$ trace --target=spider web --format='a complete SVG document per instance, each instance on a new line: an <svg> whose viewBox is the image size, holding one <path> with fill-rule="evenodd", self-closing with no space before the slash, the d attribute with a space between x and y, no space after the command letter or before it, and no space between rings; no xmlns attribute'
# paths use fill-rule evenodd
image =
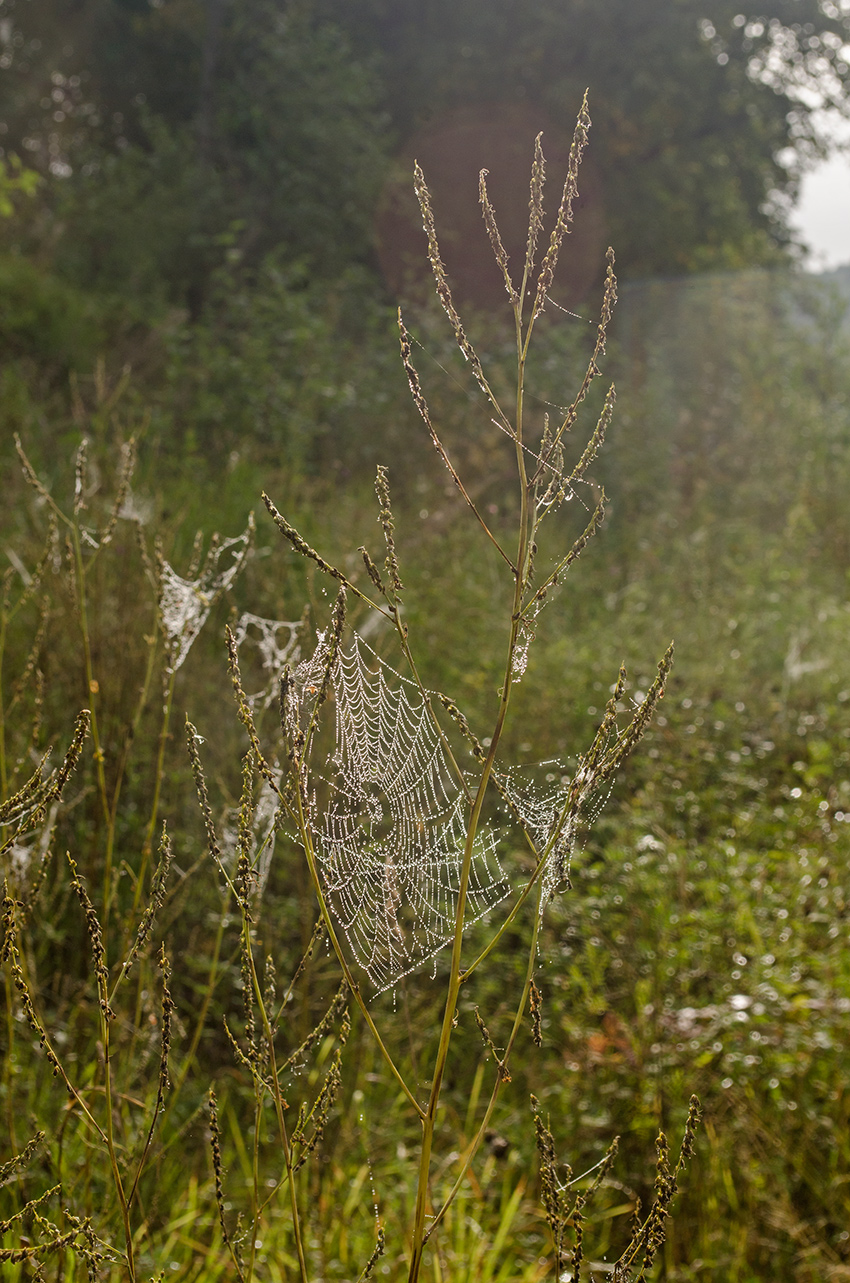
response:
<svg viewBox="0 0 850 1283"><path fill-rule="evenodd" d="M354 957L380 992L439 952L453 939L469 806L466 794L453 771L419 688L381 661L357 634L348 648L338 652L329 672L335 707L336 749L330 763L335 769L329 806L315 818L317 855L328 897ZM475 839L470 871L465 927L483 916L509 893L510 888L497 856L495 834L483 826ZM315 689L328 660L323 636L315 654L295 671L296 684L302 691Z"/></svg>
<svg viewBox="0 0 850 1283"><path fill-rule="evenodd" d="M545 780L540 784L523 777L524 768L515 768L502 777L503 790L539 853L544 850L563 814L572 790L572 805L564 817L558 836L552 844L542 876L541 914L545 907L557 894L570 886L570 867L580 829L591 827L610 796L614 781L600 790L593 772L580 764L574 780L570 778L568 765L556 758L536 764L535 775L545 768Z"/></svg>
<svg viewBox="0 0 850 1283"><path fill-rule="evenodd" d="M279 679L286 665L301 658L297 635L301 626L300 621L281 621L260 617L245 611L239 620L233 636L239 650L247 643L253 645L258 653L266 682L260 690L246 696L252 708L260 707L266 709L277 699Z"/></svg>
<svg viewBox="0 0 850 1283"><path fill-rule="evenodd" d="M167 656L167 671L174 674L182 665L217 600L230 586L245 564L253 535L253 518L242 535L220 541L214 536L204 562L193 579L180 577L166 560L162 559L159 569L159 602L160 624L164 637ZM232 558L229 564L221 565L223 559Z"/></svg>

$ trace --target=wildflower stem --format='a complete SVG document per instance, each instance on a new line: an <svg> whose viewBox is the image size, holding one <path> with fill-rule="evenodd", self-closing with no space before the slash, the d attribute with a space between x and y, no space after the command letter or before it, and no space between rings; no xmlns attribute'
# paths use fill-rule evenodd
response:
<svg viewBox="0 0 850 1283"><path fill-rule="evenodd" d="M496 1075L490 1098L478 1130L460 1160L460 1166L455 1182L445 1198L439 1211L434 1217L425 1235L426 1242L442 1220L452 1202L461 1188L467 1172L486 1132L496 1104L502 1084L507 1080L504 1073L524 1016L535 968L538 937L541 919L541 903L542 887L538 885L538 895L533 929L529 949L525 982L507 1043L504 1050L499 1071ZM463 978L471 972L469 968Z"/></svg>
<svg viewBox="0 0 850 1283"><path fill-rule="evenodd" d="M433 1135L448 1055L462 975L461 954L470 873L481 813L508 711L513 683L523 595L529 576L529 490L522 447L525 350L521 341L520 302L514 306L518 337L516 420L512 434L515 441L520 493L520 513L517 552L514 570L514 591L506 661L497 717L490 743L470 812L460 875L448 988L430 1095L424 1118L408 1283L419 1283L426 1235L425 1228Z"/></svg>
<svg viewBox="0 0 850 1283"><path fill-rule="evenodd" d="M162 721L160 731L155 772L153 801L142 847L142 858L136 881L133 903L133 914L137 913L141 898L147 866L152 851L153 837L157 822L161 789L164 772L164 762L166 749L169 738L169 730L176 673L172 667L169 672L163 707Z"/></svg>
<svg viewBox="0 0 850 1283"><path fill-rule="evenodd" d="M294 1174L293 1158L284 1116L285 1105L281 1093L274 1044L274 1037L251 945L250 919L243 906L242 923L244 955L248 961L254 993L254 998L257 1003L265 1035L274 1105L285 1166L287 1171L293 1230L298 1260L301 1283L308 1283L308 1276ZM253 1270L255 1236L252 1236L250 1277ZM260 1134L259 1118L256 1119L255 1138Z"/></svg>

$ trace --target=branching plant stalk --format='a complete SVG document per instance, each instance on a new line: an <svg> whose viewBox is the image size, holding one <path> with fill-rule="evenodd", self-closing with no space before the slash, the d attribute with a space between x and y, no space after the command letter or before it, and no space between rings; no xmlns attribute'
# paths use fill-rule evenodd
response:
<svg viewBox="0 0 850 1283"><path fill-rule="evenodd" d="M164 1133L181 1091L190 1071L195 1063L195 1059L206 1024L206 1019L219 977L219 966L226 925L229 917L231 901L231 891L229 887L227 893L222 900L222 907L218 916L216 934L208 973L203 988L203 1000L195 1021L194 1031L188 1048L178 1070L174 1076L168 1103L163 1114L161 1128Z"/></svg>
<svg viewBox="0 0 850 1283"><path fill-rule="evenodd" d="M111 892L114 822L109 802L105 770L105 758L100 739L97 711L97 696L99 687L94 675L87 608L86 571L83 559L79 522L69 522L75 569L75 580L83 653L87 695L91 716L91 735L94 748L94 757L99 796L107 831L107 843L103 879L103 899L104 927L108 926L108 917Z"/></svg>
<svg viewBox="0 0 850 1283"><path fill-rule="evenodd" d="M510 1080L506 1075L508 1061L523 1021L536 965L539 932L542 919L541 908L542 888L539 887L528 957L525 981L510 1033L494 1083L489 1101L476 1134L461 1157L459 1170L455 1182L446 1196L440 1210L434 1217L425 1234L426 1242L442 1220L462 1186L472 1161L487 1131L503 1083Z"/></svg>
<svg viewBox="0 0 850 1283"><path fill-rule="evenodd" d="M165 692L155 771L153 797L150 814L142 846L142 857L136 883L133 901L133 913L137 914L143 889L145 875L152 851L154 835L157 824L166 750L169 738L170 717L172 709L176 672L173 667L169 673Z"/></svg>
<svg viewBox="0 0 850 1283"><path fill-rule="evenodd" d="M6 736L5 713L5 698L3 680L3 663L5 656L5 647L7 623L6 602L3 601L0 616L0 800L5 800L7 793ZM0 832L0 841L5 840L5 827Z"/></svg>
<svg viewBox="0 0 850 1283"><path fill-rule="evenodd" d="M152 678L154 673L157 650L156 632L157 624L155 618L150 638L144 638L148 644L148 656L143 680L136 709L128 728L117 769L110 807L110 841L114 841L114 835L121 792L123 785L131 746L135 741L139 725L149 697Z"/></svg>
<svg viewBox="0 0 850 1283"><path fill-rule="evenodd" d="M130 1202L126 1193L119 1165L114 1132L114 1117L115 1103L112 1078L112 1062L110 1028L112 1014L108 999L108 991L105 978L106 972L106 960L104 956L101 966L95 965L99 998L99 1013L103 1058L105 1119L104 1123L105 1141L123 1228L128 1275L131 1283L136 1283L137 1275L134 1238L130 1218Z"/></svg>
<svg viewBox="0 0 850 1283"><path fill-rule="evenodd" d="M461 955L470 872L482 810L508 711L511 696L523 597L529 574L529 491L523 453L523 399L526 350L520 341L518 345L516 416L514 431L520 486L520 516L511 622L504 675L495 727L471 808L460 876L448 987L429 1100L422 1123L422 1136L409 1277L409 1283L419 1283L426 1235L426 1221L433 1136L462 978ZM516 302L514 309L521 341L521 302ZM522 1011L527 995L523 995Z"/></svg>
<svg viewBox="0 0 850 1283"><path fill-rule="evenodd" d="M495 767L515 684L523 675L537 617L550 594L596 532L603 515L603 496L585 529L541 582L533 580L540 524L569 497L600 449L614 404L613 387L578 464L566 470L562 444L596 375L616 294L611 251L597 342L576 398L553 432L546 418L539 452L526 451L524 423L525 382L529 349L536 318L543 312L578 190L576 178L590 123L585 98L578 119L556 222L533 286L534 260L543 225L544 158L538 136L532 170L529 230L520 290L515 289L482 171L479 191L485 223L511 301L516 334L516 390L513 424L501 409L455 308L437 240L430 195L418 164L414 177L438 295L461 351L504 431L514 443L519 503L515 558L512 562L490 532L464 486L433 423L412 357L411 338L399 313L401 355L414 401L437 451L458 490L510 569L513 581L505 663L491 739L480 742L453 700L440 694L439 701L470 743L481 772L474 786L460 766L419 673L401 615L401 592L386 471L379 467L376 484L387 551L383 574L364 546L360 550L369 578L387 605L376 604L306 542L264 495L270 515L293 547L341 585L329 633L322 633L316 655L322 673L305 689L317 697L303 727L294 674L287 669L281 681L281 719L288 748L291 789L281 789L260 747L250 707L241 685L235 642L230 634L231 669L240 712L260 770L295 823L327 935L348 986L391 1073L419 1117L422 1129L407 1283L421 1282L425 1245L461 1188L491 1120L531 994L535 1042L540 1040L540 1005L533 983L544 898L569 883L569 864L580 814L640 738L662 693L672 659L672 648L659 664L656 678L625 730L617 726L627 679L623 668L591 747L555 805L544 798L527 807L510 774L502 775ZM331 689L344 628L346 589L390 621L449 768L468 807L463 837L453 838L451 876L454 906L440 943L451 946L443 1012L427 1104L420 1106L381 1038L335 931L329 895L322 883L307 768L320 710ZM534 892L535 900L525 978L504 1052L500 1055L479 1016L479 1029L496 1061L496 1078L484 1114L463 1154L452 1188L427 1227L434 1138L461 988L501 941ZM462 967L463 934L476 892L473 872L482 841L482 818L491 783L523 829L535 862L509 913L471 963ZM244 937L256 998L271 1038L248 936ZM385 911L389 928L402 930L395 907ZM294 1171L284 1143L291 1198ZM380 771L369 772L369 784L381 783ZM370 841L374 842L373 819L368 819ZM533 301L525 319L526 295ZM272 1081L279 1100L276 1067ZM527 452L535 463L527 469Z"/></svg>

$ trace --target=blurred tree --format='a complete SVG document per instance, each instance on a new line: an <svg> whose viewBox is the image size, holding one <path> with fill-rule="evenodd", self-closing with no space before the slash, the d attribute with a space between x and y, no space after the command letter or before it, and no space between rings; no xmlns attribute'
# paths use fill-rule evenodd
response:
<svg viewBox="0 0 850 1283"><path fill-rule="evenodd" d="M16 0L2 0L0 38L5 44L5 77L0 82L0 115L7 139L61 182L52 184L47 222L54 263L77 283L201 310L211 271L223 263L257 266L268 252L282 245L291 259L306 260L314 274L329 275L369 255L372 211L380 184L386 145L385 120L376 107L379 87L366 59L353 56L348 39L301 8L254 0L231 5L222 0L44 0L36 14L22 8L19 30ZM33 229L44 243L45 227Z"/></svg>
<svg viewBox="0 0 850 1283"><path fill-rule="evenodd" d="M825 150L823 107L850 114L850 11L833 0L765 0L754 15L740 11L742 0L528 0L521 5L505 0L316 0L319 13L344 27L360 50L380 49L387 104L395 127L406 137L461 105L516 101L538 105L550 119L573 118L584 87L589 85L594 126L592 155L604 179L606 217L621 267L632 275L667 274L772 261L792 241L787 219L803 167Z"/></svg>
<svg viewBox="0 0 850 1283"><path fill-rule="evenodd" d="M502 0L225 0L4 0L0 0L0 129L3 143L66 182L51 226L60 265L79 282L159 294L198 311L210 269L239 256L252 265L277 246L321 275L370 256L373 212L391 134L407 138L464 106L486 113L493 104L523 103L546 119L568 123L587 84L595 123L593 158L603 182L602 206L622 270L634 276L771 262L793 242L787 219L801 172L825 148L823 107L848 114L850 14L839 0L767 0L755 15L739 11L737 0Z"/></svg>

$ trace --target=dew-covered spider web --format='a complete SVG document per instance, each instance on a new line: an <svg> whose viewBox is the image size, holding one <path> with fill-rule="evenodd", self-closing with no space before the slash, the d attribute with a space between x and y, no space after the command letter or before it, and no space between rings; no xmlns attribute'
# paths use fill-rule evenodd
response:
<svg viewBox="0 0 850 1283"><path fill-rule="evenodd" d="M609 781L607 788L600 788L592 770L580 763L574 777L570 775L568 765L556 758L537 764L533 769L534 780L530 778L527 768L515 768L502 777L502 790L540 855L549 848L542 876L541 912L557 893L570 887L570 867L580 829L591 826L610 796L613 780Z"/></svg>
<svg viewBox="0 0 850 1283"><path fill-rule="evenodd" d="M335 711L336 748L329 765L330 802L314 815L316 851L328 899L356 960L380 992L439 952L453 938L469 808L468 796L452 766L419 688L382 661L358 635L338 652L329 672ZM473 848L465 922L468 926L499 903L510 889L497 855L495 834L482 825ZM316 654L295 671L296 686L303 692L317 689L327 665L325 642L321 636Z"/></svg>
<svg viewBox="0 0 850 1283"><path fill-rule="evenodd" d="M184 662L194 641L200 632L218 598L233 582L245 564L253 536L253 518L242 535L220 541L214 536L204 561L193 578L183 578L163 559L159 566L159 602L160 622L165 641L168 671L176 672Z"/></svg>
<svg viewBox="0 0 850 1283"><path fill-rule="evenodd" d="M260 897L265 889L270 871L278 825L278 802L282 771L272 770L275 787L265 778L261 779L251 818L253 888ZM221 832L221 848L223 865L229 874L234 872L239 854L240 807L231 807L225 814Z"/></svg>
<svg viewBox="0 0 850 1283"><path fill-rule="evenodd" d="M234 638L239 651L246 644L255 648L262 667L265 683L261 689L246 696L252 708L268 708L278 697L279 679L285 667L294 663L300 658L299 636L300 621L282 621L264 618L245 611L241 616L234 632Z"/></svg>

